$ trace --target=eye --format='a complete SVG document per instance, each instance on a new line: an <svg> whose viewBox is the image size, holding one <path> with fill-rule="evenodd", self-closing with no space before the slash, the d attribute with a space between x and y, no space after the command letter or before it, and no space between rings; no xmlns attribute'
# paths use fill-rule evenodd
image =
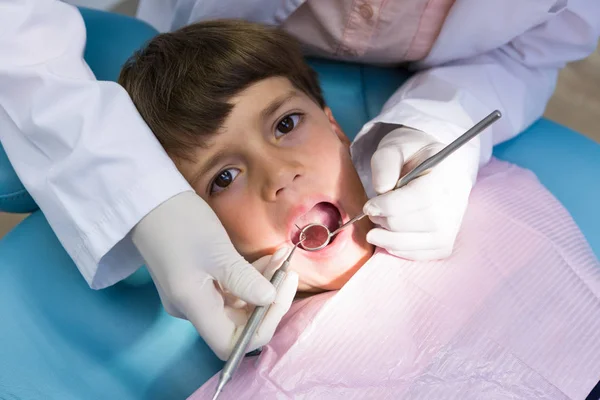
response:
<svg viewBox="0 0 600 400"><path fill-rule="evenodd" d="M235 179L240 172L240 170L236 168L229 168L218 173L218 174L212 182L210 188L210 194L221 192L227 188Z"/></svg>
<svg viewBox="0 0 600 400"><path fill-rule="evenodd" d="M277 125L276 130L275 136L278 138L287 134L295 128L299 122L302 115L297 113L295 114L290 114L281 119Z"/></svg>

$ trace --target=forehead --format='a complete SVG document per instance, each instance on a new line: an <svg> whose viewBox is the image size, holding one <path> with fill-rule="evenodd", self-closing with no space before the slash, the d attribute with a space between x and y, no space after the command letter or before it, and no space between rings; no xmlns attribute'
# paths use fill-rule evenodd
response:
<svg viewBox="0 0 600 400"><path fill-rule="evenodd" d="M288 79L283 77L272 77L260 81L253 84L232 98L229 103L234 106L225 123L241 116L252 117L266 117L284 103L290 100L297 99L306 100L310 99L301 91L296 89Z"/></svg>

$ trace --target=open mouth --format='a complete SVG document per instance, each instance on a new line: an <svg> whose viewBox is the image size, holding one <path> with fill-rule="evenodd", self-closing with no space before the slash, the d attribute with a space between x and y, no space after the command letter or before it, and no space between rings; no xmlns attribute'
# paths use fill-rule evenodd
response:
<svg viewBox="0 0 600 400"><path fill-rule="evenodd" d="M301 229L310 224L318 223L324 225L331 233L340 227L342 223L342 219L340 211L334 204L327 202L321 202L316 205L306 213L297 219L291 236L292 243L299 243L300 238ZM323 243L326 237L326 233L324 238L306 238L309 240ZM335 240L335 236L334 236L328 246ZM319 247L317 246L308 246L311 247Z"/></svg>

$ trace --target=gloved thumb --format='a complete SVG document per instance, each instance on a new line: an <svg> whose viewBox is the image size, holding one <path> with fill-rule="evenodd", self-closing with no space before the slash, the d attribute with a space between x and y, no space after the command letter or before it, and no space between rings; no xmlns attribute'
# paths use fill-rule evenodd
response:
<svg viewBox="0 0 600 400"><path fill-rule="evenodd" d="M275 300L276 290L266 277L263 276L259 270L242 258L225 268L217 268L215 274L215 278L224 290L250 304L260 306L265 306L269 305ZM266 268L275 263L281 263L287 253L286 249L279 249L271 258Z"/></svg>
<svg viewBox="0 0 600 400"><path fill-rule="evenodd" d="M284 245L278 249L272 256L266 256L257 261L252 264L265 278L270 280L273 276L276 271L282 264L284 260L291 250L289 246Z"/></svg>
<svg viewBox="0 0 600 400"><path fill-rule="evenodd" d="M386 193L394 188L400 176L404 159L402 152L399 146L383 146L374 152L371 160L372 182L374 190L379 194Z"/></svg>

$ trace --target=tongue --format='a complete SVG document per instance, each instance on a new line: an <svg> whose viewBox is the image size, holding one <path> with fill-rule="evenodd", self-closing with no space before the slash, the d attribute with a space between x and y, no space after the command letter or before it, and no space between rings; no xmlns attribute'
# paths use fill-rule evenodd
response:
<svg viewBox="0 0 600 400"><path fill-rule="evenodd" d="M296 221L296 225L302 228L303 227L311 223L319 223L325 226L332 232L339 227L339 222L341 217L337 207L330 203L323 202L316 205L310 210Z"/></svg>

